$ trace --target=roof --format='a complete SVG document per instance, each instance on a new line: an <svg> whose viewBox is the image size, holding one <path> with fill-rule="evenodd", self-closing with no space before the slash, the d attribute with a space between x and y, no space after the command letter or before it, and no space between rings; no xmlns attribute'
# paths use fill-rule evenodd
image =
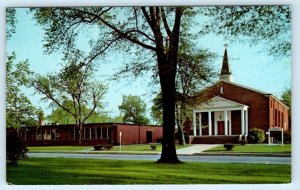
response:
<svg viewBox="0 0 300 190"><path fill-rule="evenodd" d="M200 110L216 110L220 109L223 110L224 108L233 110L237 109L241 109L248 108L248 106L231 100L227 99L223 97L217 96L214 97L204 102L199 105L198 105L193 109L195 110L199 109Z"/></svg>
<svg viewBox="0 0 300 190"><path fill-rule="evenodd" d="M233 82L225 80L219 80L219 81L211 85L200 91L200 93L208 89L221 82L228 83L232 85L233 85L243 88L259 93L267 97L271 97L273 98L288 109L290 108L287 106L277 98L273 95L271 93L267 93L263 91L258 90L250 87L246 86Z"/></svg>
<svg viewBox="0 0 300 190"><path fill-rule="evenodd" d="M135 126L152 127L163 127L159 125L146 125L140 124L124 123L120 123L108 122L104 123L106 122L102 123L84 123L83 126L88 127L86 126L92 125L92 126L96 125L109 126L113 127L114 126L122 125ZM68 128L73 126L77 124L58 124L56 125L42 125L39 127L53 127Z"/></svg>

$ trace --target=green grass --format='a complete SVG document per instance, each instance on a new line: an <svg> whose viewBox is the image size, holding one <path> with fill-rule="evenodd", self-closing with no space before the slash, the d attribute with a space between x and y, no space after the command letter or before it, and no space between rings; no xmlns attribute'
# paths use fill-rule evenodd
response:
<svg viewBox="0 0 300 190"><path fill-rule="evenodd" d="M205 151L206 152L215 152L215 153L219 152L223 153L224 152L229 153L227 152L242 153L246 153L244 152L253 153L291 153L291 145L289 144L284 144L283 146L279 145L270 145L270 146L266 144L247 144L245 145L235 145L235 146L232 151L226 151L223 145L221 145Z"/></svg>
<svg viewBox="0 0 300 190"><path fill-rule="evenodd" d="M253 164L196 163L192 162L186 162L182 164L158 164L151 161L131 161L109 160L82 159L58 158L31 158L19 162L19 166L7 166L7 182L14 184L40 184L129 184L220 184L224 183L228 184L259 183L289 183L291 178L291 165L275 165Z"/></svg>
<svg viewBox="0 0 300 190"><path fill-rule="evenodd" d="M66 152L70 153L74 152L91 151L99 153L104 152L102 151L94 151L94 150L93 146L39 146L35 147L28 147L30 153L31 152L62 152L66 153ZM124 145L121 147L121 151L124 152L129 151L136 152L140 152L157 153L161 152L161 145L157 145L156 149L155 150L151 150L150 147L150 145L146 144L138 144L134 145ZM108 152L113 152L120 151L120 147L119 146L115 146ZM177 148L175 149L179 149L190 146L190 145L183 146L179 145L175 147Z"/></svg>
<svg viewBox="0 0 300 190"><path fill-rule="evenodd" d="M31 147L27 147L29 150L29 152L75 152L82 151L94 148L91 146L33 146Z"/></svg>

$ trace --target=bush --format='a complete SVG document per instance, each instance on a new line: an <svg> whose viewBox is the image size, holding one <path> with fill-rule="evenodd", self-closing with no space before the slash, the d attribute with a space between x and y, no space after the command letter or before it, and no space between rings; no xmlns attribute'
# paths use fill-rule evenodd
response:
<svg viewBox="0 0 300 190"><path fill-rule="evenodd" d="M92 146L94 147L94 150L111 150L109 149L113 148L113 145L109 144L105 145L100 144Z"/></svg>
<svg viewBox="0 0 300 190"><path fill-rule="evenodd" d="M157 146L156 144L151 144L150 146L151 150L155 150Z"/></svg>
<svg viewBox="0 0 300 190"><path fill-rule="evenodd" d="M249 143L261 143L265 141L265 134L264 130L257 128L252 128L254 129L250 129L249 134L249 140L248 138Z"/></svg>
<svg viewBox="0 0 300 190"><path fill-rule="evenodd" d="M26 152L27 154L28 150L25 144L18 138L16 133L10 133L12 134L7 134L6 139L6 159L7 163L15 165L17 164L19 160L27 158Z"/></svg>
<svg viewBox="0 0 300 190"><path fill-rule="evenodd" d="M291 142L291 132L289 131L284 131L284 143L286 144L290 144Z"/></svg>
<svg viewBox="0 0 300 190"><path fill-rule="evenodd" d="M224 148L228 151L233 149L234 145L234 144L229 143L225 143L224 146Z"/></svg>

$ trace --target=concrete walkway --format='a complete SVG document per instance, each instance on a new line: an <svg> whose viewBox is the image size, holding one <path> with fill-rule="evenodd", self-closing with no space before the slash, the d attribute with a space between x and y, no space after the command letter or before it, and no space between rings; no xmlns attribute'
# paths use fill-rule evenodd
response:
<svg viewBox="0 0 300 190"><path fill-rule="evenodd" d="M195 153L200 153L208 149L213 148L217 146L219 146L219 144L194 144L188 147L177 150L177 154L180 155L193 155Z"/></svg>

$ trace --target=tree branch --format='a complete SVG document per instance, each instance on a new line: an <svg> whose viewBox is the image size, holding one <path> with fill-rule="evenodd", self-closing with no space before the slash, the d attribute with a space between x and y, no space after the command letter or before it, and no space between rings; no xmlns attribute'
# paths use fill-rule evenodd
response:
<svg viewBox="0 0 300 190"><path fill-rule="evenodd" d="M168 36L171 36L172 34L172 33L169 27L166 17L164 9L164 7L161 7L162 18L165 28L166 31Z"/></svg>
<svg viewBox="0 0 300 190"><path fill-rule="evenodd" d="M96 15L94 14L89 12L77 9L74 8L74 10L85 13L86 14L93 16L95 16L105 25L112 30L116 32L116 33L124 38L125 38L131 42L140 46L147 49L154 51L156 50L155 47L152 46L144 43L127 35L125 31L125 33L121 31L121 30L114 26L110 23L101 17L102 16Z"/></svg>

